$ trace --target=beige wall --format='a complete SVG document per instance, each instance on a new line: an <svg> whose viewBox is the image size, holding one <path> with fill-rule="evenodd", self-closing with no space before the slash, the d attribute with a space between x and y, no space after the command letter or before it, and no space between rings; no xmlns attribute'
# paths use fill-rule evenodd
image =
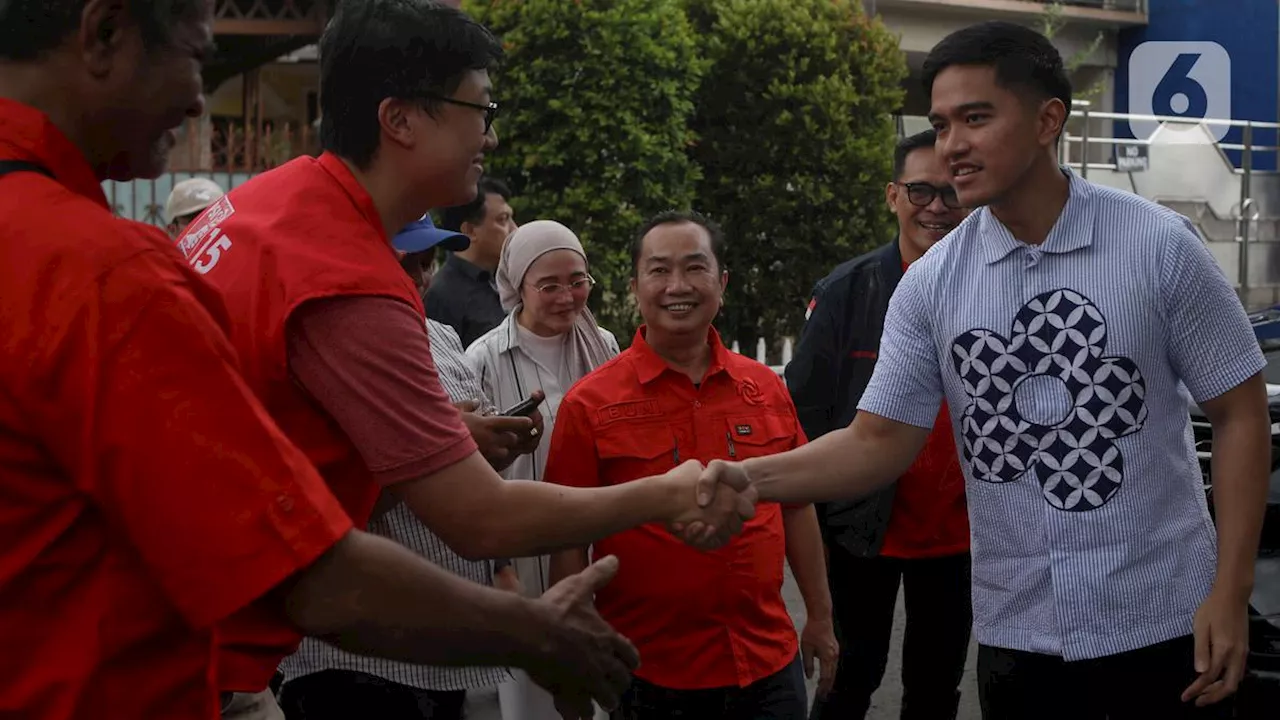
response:
<svg viewBox="0 0 1280 720"><path fill-rule="evenodd" d="M307 93L318 91L319 79L318 65L310 62L294 63L275 63L263 66L260 71L263 100L264 119L272 119L278 124L287 122L294 126L304 124L307 120ZM238 118L244 116L244 76L237 76L224 83L208 100L208 115Z"/></svg>
<svg viewBox="0 0 1280 720"><path fill-rule="evenodd" d="M917 8L889 8L879 7L879 15L890 30L901 35L901 49L908 52L926 53L949 33L971 24L989 19L978 12L968 13L926 13ZM1090 26L1078 23L1066 25L1054 39L1054 43L1066 58L1087 47L1100 28L1096 25ZM1087 64L1114 67L1116 63L1116 50L1115 33L1111 31L1098 50L1086 60ZM1030 26L1034 26L1035 22L1026 22Z"/></svg>

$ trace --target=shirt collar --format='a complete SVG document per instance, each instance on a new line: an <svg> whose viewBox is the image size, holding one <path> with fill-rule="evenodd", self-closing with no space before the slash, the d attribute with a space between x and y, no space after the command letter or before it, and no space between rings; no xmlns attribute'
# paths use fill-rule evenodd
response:
<svg viewBox="0 0 1280 720"><path fill-rule="evenodd" d="M676 372L652 348L646 341L647 325L641 325L637 330L629 350L632 354L632 359L640 384L647 384L655 380L667 371ZM739 370L732 361L729 350L724 346L716 329L712 327L708 329L707 340L712 352L711 361L703 380L704 382L718 372L724 371L735 381L741 380Z"/></svg>
<svg viewBox="0 0 1280 720"><path fill-rule="evenodd" d="M347 165L337 156L327 151L322 153L318 160L320 167L328 173L349 197L360 213L371 226L378 232L380 237L387 238L388 234L383 225L380 215L370 194L357 179Z"/></svg>
<svg viewBox="0 0 1280 720"><path fill-rule="evenodd" d="M56 180L74 193L85 197L110 210L101 182L81 150L41 111L16 101L0 99L0 160L20 160L38 164L53 174Z"/></svg>
<svg viewBox="0 0 1280 720"><path fill-rule="evenodd" d="M1092 245L1096 208L1092 200L1094 193L1092 186L1073 172L1070 168L1061 167L1069 182L1069 194L1067 202L1047 238L1037 249L1043 253L1064 254ZM1029 246L1013 237L1008 228L993 215L988 207L979 209L978 234L983 261L988 265L997 263L1018 249Z"/></svg>
<svg viewBox="0 0 1280 720"><path fill-rule="evenodd" d="M453 264L458 271L475 280L488 282L492 285L493 282L491 274L486 270L462 258L455 254L450 254L449 258L446 260L446 264Z"/></svg>

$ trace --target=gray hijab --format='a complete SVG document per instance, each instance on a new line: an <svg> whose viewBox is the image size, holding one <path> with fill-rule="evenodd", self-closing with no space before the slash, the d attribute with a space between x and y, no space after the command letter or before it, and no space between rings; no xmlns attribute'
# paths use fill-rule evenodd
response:
<svg viewBox="0 0 1280 720"><path fill-rule="evenodd" d="M520 288L531 265L544 254L557 250L571 250L586 259L585 252L578 238L569 228L555 221L539 220L521 226L505 241L496 274L496 280L503 309L511 315L521 308ZM581 378L613 357L613 352L606 343L593 315L584 305L569 333L568 359L570 372L577 378Z"/></svg>

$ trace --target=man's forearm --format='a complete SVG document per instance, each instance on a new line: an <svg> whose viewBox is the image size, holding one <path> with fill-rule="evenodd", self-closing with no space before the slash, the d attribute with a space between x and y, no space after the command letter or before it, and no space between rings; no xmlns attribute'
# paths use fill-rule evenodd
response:
<svg viewBox="0 0 1280 720"><path fill-rule="evenodd" d="M1246 600L1254 584L1254 569L1265 509L1270 470L1270 449L1269 418L1236 417L1222 422L1222 427L1213 427L1214 441L1211 471L1219 550L1217 573L1217 586L1224 590L1240 593Z"/></svg>
<svg viewBox="0 0 1280 720"><path fill-rule="evenodd" d="M780 454L746 460L743 465L761 501L800 504L861 498L894 481L908 469L927 439L929 430L866 414L861 412L850 426L832 432L796 449Z"/></svg>
<svg viewBox="0 0 1280 720"><path fill-rule="evenodd" d="M598 539L651 522L665 522L682 508L695 505L693 486L680 488L663 475L605 487L583 489L542 482L519 480L505 481L476 453L469 457L429 477L394 487L420 520L458 554L470 560L523 557L547 554L561 549L589 546Z"/></svg>
<svg viewBox="0 0 1280 720"><path fill-rule="evenodd" d="M354 530L282 589L287 616L302 631L355 653L414 663L442 666L508 666L525 668L539 660L540 634L546 634L549 621L541 615L534 603L517 595L481 586L442 570L394 542Z"/></svg>
<svg viewBox="0 0 1280 720"><path fill-rule="evenodd" d="M650 522L664 522L674 514L681 501L681 491L657 476L611 486L585 489L568 487L544 482L514 481L503 483L490 527L482 531L488 538L485 555L512 557L540 555L563 550L588 546L600 539ZM686 490L685 504L693 505L692 488Z"/></svg>
<svg viewBox="0 0 1280 720"><path fill-rule="evenodd" d="M807 615L812 618L830 618L832 605L825 561L825 551L814 509L811 505L800 508L783 510L786 556L806 607Z"/></svg>

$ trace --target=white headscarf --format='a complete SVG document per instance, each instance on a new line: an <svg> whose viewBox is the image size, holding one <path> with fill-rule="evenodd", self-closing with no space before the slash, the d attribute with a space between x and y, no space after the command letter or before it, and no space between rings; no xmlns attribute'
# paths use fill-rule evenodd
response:
<svg viewBox="0 0 1280 720"><path fill-rule="evenodd" d="M556 250L571 250L586 259L585 252L578 238L569 228L555 221L541 220L522 225L505 241L496 274L496 280L503 309L509 313L521 308L520 288L530 267L539 257ZM585 305L579 313L569 334L569 370L579 379L609 360L612 356L592 313Z"/></svg>

